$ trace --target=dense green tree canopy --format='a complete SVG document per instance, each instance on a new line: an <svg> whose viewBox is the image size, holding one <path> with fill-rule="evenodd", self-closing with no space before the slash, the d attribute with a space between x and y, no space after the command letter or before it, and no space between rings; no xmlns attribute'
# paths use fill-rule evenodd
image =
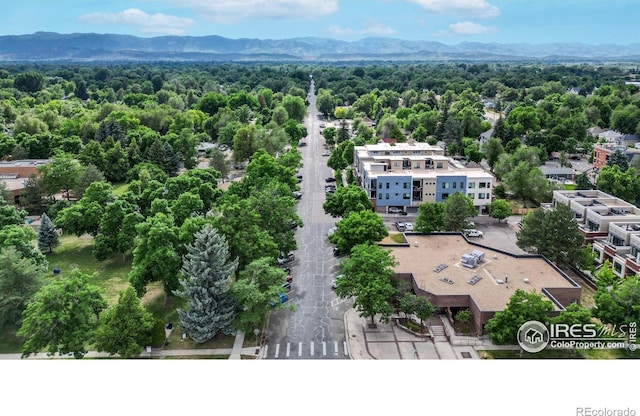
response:
<svg viewBox="0 0 640 416"><path fill-rule="evenodd" d="M24 311L22 325L17 334L26 338L22 348L22 356L26 357L41 352L46 352L50 355L57 354L72 354L76 358L83 358L87 351L88 345L94 341L95 332L98 326L101 311L107 307L100 288L89 283L89 276L76 269L65 275L60 275L38 290Z"/></svg>

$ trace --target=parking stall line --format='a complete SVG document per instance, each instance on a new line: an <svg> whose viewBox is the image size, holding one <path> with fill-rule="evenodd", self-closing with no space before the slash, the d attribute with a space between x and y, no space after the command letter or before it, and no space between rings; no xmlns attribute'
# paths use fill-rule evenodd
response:
<svg viewBox="0 0 640 416"><path fill-rule="evenodd" d="M289 357L290 355L290 343L287 343L286 352L286 357Z"/></svg>
<svg viewBox="0 0 640 416"><path fill-rule="evenodd" d="M299 342L298 347L298 356L301 356L302 354L302 342Z"/></svg>
<svg viewBox="0 0 640 416"><path fill-rule="evenodd" d="M313 356L314 354L314 342L310 342L310 355Z"/></svg>
<svg viewBox="0 0 640 416"><path fill-rule="evenodd" d="M323 341L322 344L322 355L325 356L326 356L326 342Z"/></svg>
<svg viewBox="0 0 640 416"><path fill-rule="evenodd" d="M338 343L336 340L334 343L334 355L338 355Z"/></svg>
<svg viewBox="0 0 640 416"><path fill-rule="evenodd" d="M347 342L345 341L343 341L344 355L347 356L348 354Z"/></svg>
<svg viewBox="0 0 640 416"><path fill-rule="evenodd" d="M268 353L268 344L265 344L264 349L263 358L266 358Z"/></svg>
<svg viewBox="0 0 640 416"><path fill-rule="evenodd" d="M276 346L274 358L278 358L279 354L279 350L280 344L276 344Z"/></svg>

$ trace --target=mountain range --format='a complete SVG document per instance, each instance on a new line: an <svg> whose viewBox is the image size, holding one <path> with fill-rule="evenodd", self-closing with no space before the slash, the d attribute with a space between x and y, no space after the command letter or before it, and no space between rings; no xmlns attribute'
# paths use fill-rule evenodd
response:
<svg viewBox="0 0 640 416"><path fill-rule="evenodd" d="M400 61L522 61L530 60L555 62L592 61L640 62L640 43L624 45L605 44L559 43L532 44L526 43L484 43L468 42L451 45L429 41L412 41L390 38L367 38L356 41L345 41L315 37L283 39L231 39L218 36L174 36L140 37L128 35L85 33L62 34L46 32L24 35L0 36L0 62L21 61L229 61L287 61L291 62Z"/></svg>

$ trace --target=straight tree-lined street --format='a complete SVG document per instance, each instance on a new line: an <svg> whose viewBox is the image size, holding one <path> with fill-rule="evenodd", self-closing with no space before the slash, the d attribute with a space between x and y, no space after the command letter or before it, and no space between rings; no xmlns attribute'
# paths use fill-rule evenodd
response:
<svg viewBox="0 0 640 416"><path fill-rule="evenodd" d="M298 213L304 224L296 233L298 249L295 253L295 260L287 265L293 274L293 281L288 303L293 309L274 310L270 315L262 345L262 358L271 359L349 359L343 318L348 302L338 299L331 287L331 281L337 273L338 258L333 256L332 247L327 238L327 233L337 220L324 213L322 206L325 200L324 179L333 173L326 165L327 157L322 157L324 140L320 132L320 115L316 108L316 98L314 84L312 80L308 98L309 104L305 124L308 134L303 140L307 145L300 148L303 158L303 166L299 172L303 178L300 184L302 196L298 203Z"/></svg>

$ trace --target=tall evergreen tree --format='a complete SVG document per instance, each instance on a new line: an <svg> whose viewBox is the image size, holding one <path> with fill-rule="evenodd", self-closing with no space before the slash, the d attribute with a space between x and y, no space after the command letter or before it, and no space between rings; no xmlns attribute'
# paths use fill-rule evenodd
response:
<svg viewBox="0 0 640 416"><path fill-rule="evenodd" d="M173 149L173 147L169 143L165 141L164 143L165 159L164 171L170 176L175 176L179 169L180 160Z"/></svg>
<svg viewBox="0 0 640 416"><path fill-rule="evenodd" d="M178 309L180 325L195 342L202 343L212 338L220 331L229 334L232 330L232 323L235 316L236 302L229 292L232 281L232 277L238 265L238 259L229 260L229 248L225 237L217 232L211 225L207 224L203 229L196 233L194 243L187 246L187 254L183 257L181 285L182 289L174 291L175 295L188 301L188 309Z"/></svg>
<svg viewBox="0 0 640 416"><path fill-rule="evenodd" d="M52 222L45 212L41 217L41 223L39 228L38 237L38 247L43 253L46 248L50 254L55 247L57 247L60 243L58 234L56 233L56 229Z"/></svg>

